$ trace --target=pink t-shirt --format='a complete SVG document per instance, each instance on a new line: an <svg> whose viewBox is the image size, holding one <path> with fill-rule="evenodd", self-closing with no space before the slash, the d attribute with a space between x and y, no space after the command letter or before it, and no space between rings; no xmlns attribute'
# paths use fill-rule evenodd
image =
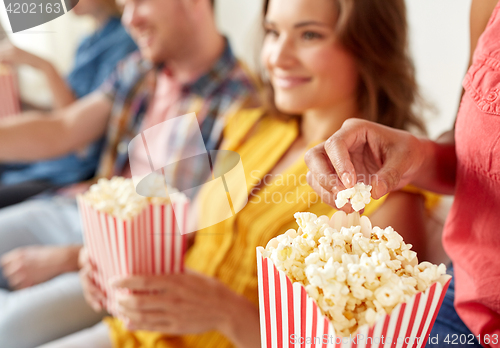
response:
<svg viewBox="0 0 500 348"><path fill-rule="evenodd" d="M481 37L474 55L473 63L464 80L465 93L458 114L455 136L458 165L455 200L445 226L443 238L445 249L454 263L456 285L455 290L455 307L460 317L475 335L481 335L480 340L484 345L484 334L497 335L497 340L491 340L489 346L500 347L500 11L500 2L496 8L485 31Z"/></svg>

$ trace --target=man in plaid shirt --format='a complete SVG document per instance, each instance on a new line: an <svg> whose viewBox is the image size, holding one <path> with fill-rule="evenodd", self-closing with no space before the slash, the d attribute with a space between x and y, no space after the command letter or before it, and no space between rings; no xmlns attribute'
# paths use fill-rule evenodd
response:
<svg viewBox="0 0 500 348"><path fill-rule="evenodd" d="M211 0L141 0L124 0L123 21L140 48L140 55L133 55L121 62L114 74L99 90L63 110L50 113L30 112L22 117L0 122L0 162L39 160L58 156L84 148L86 144L104 137L106 145L100 163L98 176L130 175L127 152L128 142L142 131L177 116L195 112L207 150L218 149L226 117L237 109L256 105L256 91L254 83L240 62L235 58L227 41L216 29ZM66 194L36 199L0 210L0 347L33 347L85 328L99 321L103 315L94 313L85 303L78 277L77 257L83 237L73 192L81 192L81 187L66 189ZM139 164L148 160L137 158Z"/></svg>

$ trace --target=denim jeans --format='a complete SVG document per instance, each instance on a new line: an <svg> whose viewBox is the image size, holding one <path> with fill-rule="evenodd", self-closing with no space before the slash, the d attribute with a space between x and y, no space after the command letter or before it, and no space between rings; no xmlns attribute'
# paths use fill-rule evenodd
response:
<svg viewBox="0 0 500 348"><path fill-rule="evenodd" d="M441 307L426 346L426 347L482 347L475 336L467 327L460 318L457 313L454 306L454 294L455 286L453 277L450 283ZM451 265L448 269L447 273L453 276L453 266Z"/></svg>

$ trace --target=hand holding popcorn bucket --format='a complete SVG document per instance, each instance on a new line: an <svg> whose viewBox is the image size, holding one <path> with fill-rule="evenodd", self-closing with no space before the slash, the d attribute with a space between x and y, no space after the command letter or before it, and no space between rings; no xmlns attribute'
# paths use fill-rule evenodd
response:
<svg viewBox="0 0 500 348"><path fill-rule="evenodd" d="M116 290L111 288L108 280L117 276L142 275L158 275L184 272L184 256L186 248L186 216L188 208L188 199L172 201L165 198L150 198L139 196L136 192L131 180L116 177L108 181L103 178L85 194L78 197L78 204L84 231L84 242L91 260L97 266L98 272L96 282L98 287L107 295L107 303L102 304L111 314L115 314L115 304Z"/></svg>
<svg viewBox="0 0 500 348"><path fill-rule="evenodd" d="M349 214L339 211L334 214L331 220L325 216L319 217L310 213L296 213L295 217L299 226L298 231L292 229L270 241L264 250L261 246L257 250L261 335L262 348L299 347L355 347L370 348L393 347L425 347L429 335L447 289L451 277L445 274L446 267L424 262L419 263L409 244L405 244L401 236L390 227L383 229L372 226L369 219L356 213ZM367 202L365 189L369 192L371 187L357 184L339 205L343 205L347 199L356 200L356 210L362 210Z"/></svg>

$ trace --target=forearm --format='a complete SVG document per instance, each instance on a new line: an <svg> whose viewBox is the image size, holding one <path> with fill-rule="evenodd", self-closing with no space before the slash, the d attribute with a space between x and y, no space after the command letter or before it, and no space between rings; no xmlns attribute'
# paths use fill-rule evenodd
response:
<svg viewBox="0 0 500 348"><path fill-rule="evenodd" d="M415 178L412 183L421 188L438 193L445 194L454 194L456 182L456 174L457 162L454 139L450 136L444 135L436 142L428 140L421 140L422 148L424 149L425 159Z"/></svg>
<svg viewBox="0 0 500 348"><path fill-rule="evenodd" d="M65 133L64 125L59 118L42 112L34 111L24 114L18 117L4 120L0 124L0 162L31 161L51 158L67 153L64 145Z"/></svg>
<svg viewBox="0 0 500 348"><path fill-rule="evenodd" d="M227 306L226 311L226 320L221 332L227 338L238 348L256 348L260 347L260 325L258 309L255 305L243 297L232 292L228 297L233 299L226 302Z"/></svg>
<svg viewBox="0 0 500 348"><path fill-rule="evenodd" d="M50 62L45 61L42 65L42 70L47 79L49 86L53 96L53 109L60 109L69 105L75 101L76 99L70 87L64 79Z"/></svg>
<svg viewBox="0 0 500 348"><path fill-rule="evenodd" d="M13 161L28 161L48 159L64 155L75 151L100 138L106 132L108 121L112 106L112 102L102 93L95 92L61 110L55 110L50 113L46 113L34 111L12 118L0 121L0 162Z"/></svg>

